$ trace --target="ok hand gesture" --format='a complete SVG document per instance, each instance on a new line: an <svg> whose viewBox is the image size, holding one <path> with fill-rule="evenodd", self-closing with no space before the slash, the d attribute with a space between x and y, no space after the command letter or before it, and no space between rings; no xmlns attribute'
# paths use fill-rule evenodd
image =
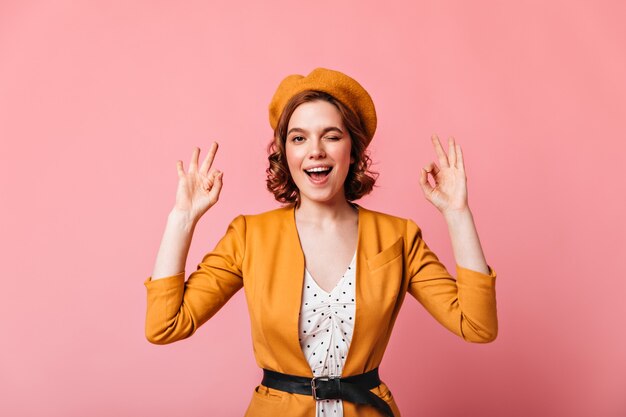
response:
<svg viewBox="0 0 626 417"><path fill-rule="evenodd" d="M431 137L441 168L432 162L421 170L420 182L424 195L438 210L444 214L456 211L465 210L468 206L467 197L466 176L461 148L452 137L448 139L449 147L447 156L436 134ZM428 173L434 178L435 185L432 187L428 180Z"/></svg>
<svg viewBox="0 0 626 417"><path fill-rule="evenodd" d="M200 168L198 170L198 159L200 151L198 147L194 148L188 171L185 174L182 161L177 160L177 168L179 179L176 197L175 209L186 214L190 219L197 220L211 207L218 201L219 196L222 186L222 181L223 173L215 168L211 168L212 163L218 148L217 142L214 142L211 147Z"/></svg>

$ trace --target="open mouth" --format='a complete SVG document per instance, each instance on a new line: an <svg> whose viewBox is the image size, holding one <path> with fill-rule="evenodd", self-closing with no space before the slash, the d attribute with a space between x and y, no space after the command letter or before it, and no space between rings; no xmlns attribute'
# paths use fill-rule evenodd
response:
<svg viewBox="0 0 626 417"><path fill-rule="evenodd" d="M305 171L306 174L314 180L318 181L324 179L332 171L332 167L326 167L322 168L315 168L311 170Z"/></svg>

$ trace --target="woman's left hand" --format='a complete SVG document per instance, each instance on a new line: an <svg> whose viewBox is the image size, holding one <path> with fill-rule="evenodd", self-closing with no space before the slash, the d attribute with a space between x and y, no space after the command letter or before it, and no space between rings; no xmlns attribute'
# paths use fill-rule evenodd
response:
<svg viewBox="0 0 626 417"><path fill-rule="evenodd" d="M461 148L451 136L448 141L449 147L447 156L436 134L431 137L441 168L437 166L433 161L421 170L420 183L425 197L441 212L445 214L464 210L468 208L466 180L465 170ZM434 187L428 182L428 173L433 177L435 183Z"/></svg>

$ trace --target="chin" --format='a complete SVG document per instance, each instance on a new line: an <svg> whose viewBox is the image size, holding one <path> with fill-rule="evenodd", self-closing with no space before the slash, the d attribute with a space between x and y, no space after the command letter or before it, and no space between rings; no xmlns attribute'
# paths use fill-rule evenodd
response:
<svg viewBox="0 0 626 417"><path fill-rule="evenodd" d="M310 195L312 194L305 195L301 194L300 200L305 199L311 202L316 203L329 203L339 199L340 198L339 193L332 195L324 194ZM342 193L341 197L345 198Z"/></svg>

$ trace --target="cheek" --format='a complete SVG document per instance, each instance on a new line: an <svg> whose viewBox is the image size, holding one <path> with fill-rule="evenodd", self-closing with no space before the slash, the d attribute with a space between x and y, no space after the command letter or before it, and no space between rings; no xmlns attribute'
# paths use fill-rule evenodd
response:
<svg viewBox="0 0 626 417"><path fill-rule="evenodd" d="M346 147L342 149L342 158L345 163L349 164L353 163L354 160L351 154L351 152L352 150L350 146L346 146Z"/></svg>
<svg viewBox="0 0 626 417"><path fill-rule="evenodd" d="M289 169L292 176L293 177L294 172L298 172L300 171L301 159L298 154L288 147L286 150L286 154L287 164Z"/></svg>

